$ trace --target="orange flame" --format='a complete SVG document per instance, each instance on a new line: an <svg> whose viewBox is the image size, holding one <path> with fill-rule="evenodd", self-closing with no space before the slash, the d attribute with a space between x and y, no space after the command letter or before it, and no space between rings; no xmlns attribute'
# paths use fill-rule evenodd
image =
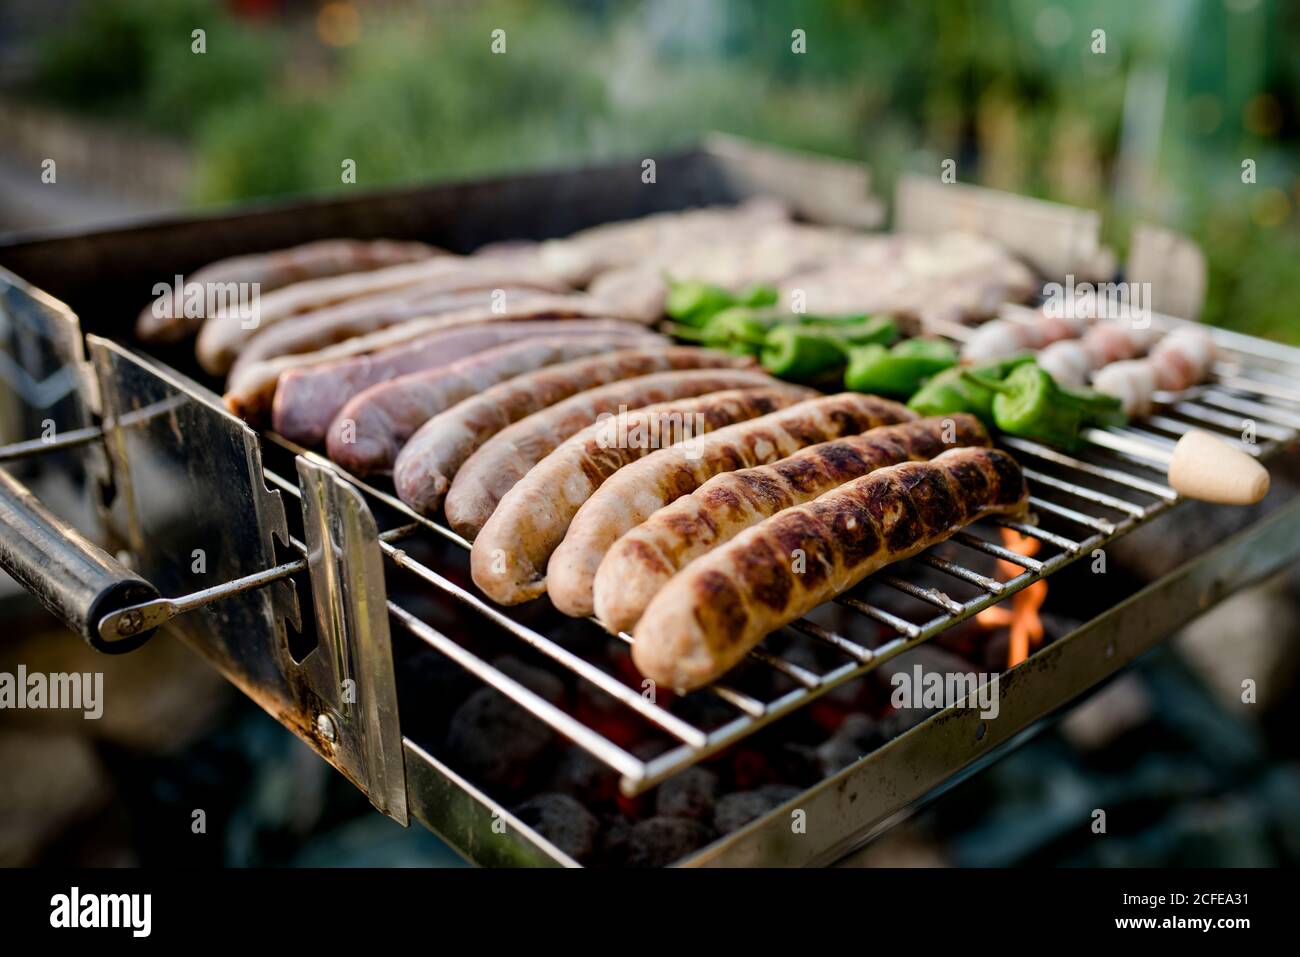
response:
<svg viewBox="0 0 1300 957"><path fill-rule="evenodd" d="M1012 596L1010 607L994 606L981 611L975 618L981 625L989 629L1008 628L1010 633L1008 656L1008 669L1027 659L1031 647L1040 644L1044 636L1044 630L1039 611L1047 596L1047 582L1043 580L1032 584ZM1005 528L1001 532L1005 548L1031 558L1041 547L1037 540ZM998 560L998 577L1005 582L1023 573L1022 567L1005 560Z"/></svg>

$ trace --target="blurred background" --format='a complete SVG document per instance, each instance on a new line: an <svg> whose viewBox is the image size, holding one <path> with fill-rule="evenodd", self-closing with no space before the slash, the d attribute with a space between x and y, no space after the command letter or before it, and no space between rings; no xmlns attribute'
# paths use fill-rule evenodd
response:
<svg viewBox="0 0 1300 957"><path fill-rule="evenodd" d="M958 180L1099 209L1119 255L1137 219L1183 231L1200 243L1210 265L1206 321L1300 344L1300 5L1273 0L983 0L804 0L573 0L567 3L436 0L7 0L0 8L0 232L79 228L164 211L632 156L653 156L718 130L868 163L881 196L904 170L937 174L942 159L956 159ZM0 825L0 863L452 863L452 855L427 833L392 826L275 723L232 693L191 654L157 641L138 656L106 664L24 611L0 661L48 670L108 670L106 721L4 716L0 737ZM1300 861L1300 778L1282 714L1290 694L1275 697L1276 712L1244 710L1216 667L1225 655L1253 655L1261 668L1295 666L1295 583L1275 582L1247 607L1222 609L1044 737L868 852L865 860L898 863L1123 863L1270 864ZM1061 840L1078 809L1126 787L1147 823L1103 851ZM209 806L209 837L176 842L157 822ZM58 156L58 186L41 182L41 161ZM357 186L341 184L342 160L356 160ZM794 29L806 32L806 54L790 52ZM491 32L505 30L506 54L491 52ZM1242 192L1246 161L1255 184Z"/></svg>

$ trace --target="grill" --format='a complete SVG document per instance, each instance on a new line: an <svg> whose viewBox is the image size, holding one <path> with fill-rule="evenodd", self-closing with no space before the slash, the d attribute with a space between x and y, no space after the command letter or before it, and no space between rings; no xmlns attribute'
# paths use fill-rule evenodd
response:
<svg viewBox="0 0 1300 957"><path fill-rule="evenodd" d="M807 218L861 226L878 224L881 211L863 171L851 165L715 138L696 150L659 161L660 186L644 189L632 164L462 184L141 226L91 235L29 239L0 248L0 262L17 274L0 278L8 343L15 443L0 449L0 461L31 482L77 475L103 550L87 542L8 477L3 518L34 551L7 543L4 565L86 638L106 651L130 650L159 626L184 638L243 690L367 793L375 807L399 821L421 820L472 859L487 864L575 864L514 815L500 797L470 781L409 727L419 702L401 701L402 643L431 648L617 773L622 794L633 799L1015 594L1183 506L1163 478L1174 442L1190 427L1211 431L1264 460L1282 456L1300 431L1300 351L1216 330L1221 356L1211 383L1160 402L1159 413L1128 428L1088 431L1085 450L1069 455L1024 439L1004 439L1031 481L1031 520L984 520L917 558L893 566L753 651L739 674L689 696L708 699L707 709L676 698L658 703L608 663L629 637L538 611L500 610L469 585L467 541L405 507L382 480L363 480L272 433L259 434L225 412L181 350L144 354L130 348L126 322L157 280L229 254L285 246L328 235L411 237L463 251L497 239L559 235L603 221L764 193L782 196ZM1262 518L1116 604L1110 604L1000 677L1000 718L987 722L973 709L945 709L794 799L688 857L689 864L829 863L1018 743L1049 717L1218 600L1300 554L1300 503L1275 493ZM966 188L958 194L905 180L897 204L895 228L939 229L976 222L1050 275L1086 274L1099 250L1093 214ZM477 640L485 629L607 705L594 714L559 706L495 663ZM999 543L1004 528L1039 542L1033 558ZM816 645L837 663L818 669L790 648ZM789 813L796 807L817 823L810 833L792 834ZM999 559L1020 570L1008 579L994 576ZM1167 329L1184 320L1157 314L1152 322ZM654 748L630 747L628 727ZM1242 441L1247 421L1257 441Z"/></svg>

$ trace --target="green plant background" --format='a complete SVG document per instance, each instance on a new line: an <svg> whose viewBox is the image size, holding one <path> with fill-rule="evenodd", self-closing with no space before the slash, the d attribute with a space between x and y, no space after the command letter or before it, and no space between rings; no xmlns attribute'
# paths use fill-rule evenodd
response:
<svg viewBox="0 0 1300 957"><path fill-rule="evenodd" d="M1120 253L1132 222L1142 219L1186 231L1206 249L1211 273L1207 320L1300 343L1297 205L1300 200L1297 109L1300 104L1300 6L1278 0L1101 0L1084 4L1031 0L936 0L902 3L879 0L680 0L355 4L357 36L342 46L321 41L318 3L290 4L275 17L249 17L246 9L273 5L194 0L102 0L89 3L42 47L33 93L64 106L183 139L194 146L200 161L196 203L339 189L341 159L356 160L359 183L381 185L615 156L647 155L718 130L867 161L886 196L898 172L936 170L943 158L957 159L959 179L1099 208ZM191 54L189 36L196 25L206 30L207 54ZM507 53L491 53L491 30L506 30ZM791 53L791 30L805 30L807 53ZM1242 183L1241 163L1253 158L1258 182ZM1095 29L1106 31L1106 53L1092 52Z"/></svg>

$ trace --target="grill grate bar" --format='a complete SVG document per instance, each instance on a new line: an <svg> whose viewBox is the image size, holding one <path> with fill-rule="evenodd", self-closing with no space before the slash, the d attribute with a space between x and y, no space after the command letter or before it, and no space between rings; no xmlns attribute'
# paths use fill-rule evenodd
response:
<svg viewBox="0 0 1300 957"><path fill-rule="evenodd" d="M1132 430L1112 428L1107 429L1087 428L1080 433L1083 439L1096 446L1118 454L1127 460L1144 468L1163 474L1167 471L1171 456L1165 448L1148 440L1148 438Z"/></svg>
<svg viewBox="0 0 1300 957"><path fill-rule="evenodd" d="M1240 417L1227 414L1214 409L1188 402L1180 402L1171 406L1171 411L1188 418L1231 432L1241 434L1243 423ZM1285 441L1289 434L1286 429L1269 423L1260 423L1256 425L1256 434L1277 441Z"/></svg>
<svg viewBox="0 0 1300 957"><path fill-rule="evenodd" d="M1215 380L1217 385L1231 389L1249 392L1260 396L1278 399L1289 402L1300 404L1300 391L1277 384L1262 381L1237 374L1241 367L1224 364L1216 364L1217 373Z"/></svg>
<svg viewBox="0 0 1300 957"><path fill-rule="evenodd" d="M890 627L899 633L910 638L918 638L921 632L921 627L894 614L871 604L846 594L838 596L833 600L838 604L852 608Z"/></svg>
<svg viewBox="0 0 1300 957"><path fill-rule="evenodd" d="M1040 498L1031 495L1029 499L1030 504L1037 510L1051 513L1074 523L1108 535L1112 534L1115 530L1115 525L1107 519L1091 516Z"/></svg>
<svg viewBox="0 0 1300 957"><path fill-rule="evenodd" d="M1002 441L1010 449L1054 467L1049 472L1025 468L1031 489L1030 505L1036 512L1088 530L1079 540L1023 520L991 516L986 527L1008 528L1053 547L1049 558L1026 557L976 533L978 528L957 532L951 542L1025 569L1007 581L998 581L961 562L929 552L913 558L919 564L979 590L973 598L957 601L942 589L913 582L897 565L870 580L937 609L936 616L919 623L849 593L834 600L884 627L885 640L875 648L805 618L789 624L790 630L841 652L849 660L821 675L761 646L748 653L748 659L787 678L794 685L768 701L721 682L703 688L734 712L712 731L699 728L643 697L636 689L528 627L390 544L387 533L381 546L391 560L497 624L578 677L592 683L676 740L665 752L646 761L630 754L592 727L534 695L465 648L390 602L393 618L623 775L619 786L628 795L640 794L686 767L712 755L834 689L995 604L1172 506L1179 498L1165 483L1145 477L1150 472L1163 476L1174 441L1160 431L1180 435L1199 421L1226 428L1224 403L1239 402L1231 397L1182 395L1167 411L1190 421L1160 416L1137 427L1085 430L1086 447L1073 455L1013 436ZM361 490L416 523L411 527L429 531L468 550L470 543L438 522L416 514L387 491L349 476ZM1250 410L1272 426L1261 434L1267 439L1280 432L1293 438L1285 423L1273 420L1279 410L1261 406ZM1075 509L1039 497L1047 489L1084 503ZM1117 520L1090 513L1094 507L1122 514ZM1101 481L1145 499L1095 487ZM1114 467L1096 453L1120 458L1124 467ZM619 633L617 640L632 644L633 637ZM1260 445L1266 455L1271 442Z"/></svg>
<svg viewBox="0 0 1300 957"><path fill-rule="evenodd" d="M1004 584L937 555L923 554L918 560L930 567L980 588L992 595L1001 595L1004 590Z"/></svg>
<svg viewBox="0 0 1300 957"><path fill-rule="evenodd" d="M877 580L910 596L955 614L962 610L963 605L936 589L917 585L893 575L878 575Z"/></svg>
<svg viewBox="0 0 1300 957"><path fill-rule="evenodd" d="M1190 430L1192 424L1176 420L1160 415L1150 415L1143 422L1151 427L1180 437ZM1257 444L1246 443L1234 437L1216 433L1217 438L1240 451L1252 456L1259 456L1262 452Z"/></svg>
<svg viewBox="0 0 1300 957"><path fill-rule="evenodd" d="M1036 539L1043 542L1051 544L1070 554L1075 554L1083 549L1084 544L1071 539L1045 530L1038 526L1012 520L1002 517L991 519L992 524L1015 531L1024 536Z"/></svg>
<svg viewBox="0 0 1300 957"><path fill-rule="evenodd" d="M1101 492L1041 473L1033 469L1021 467L1027 478L1038 483L1067 493L1075 497L1138 517L1143 517L1146 511L1143 507Z"/></svg>
<svg viewBox="0 0 1300 957"><path fill-rule="evenodd" d="M655 704L613 676L533 630L512 620L471 593L406 554L403 550L381 541L379 546L395 564L421 578L479 612L537 650L640 714L680 740L701 747L705 741L703 732Z"/></svg>
<svg viewBox="0 0 1300 957"><path fill-rule="evenodd" d="M1093 464L1031 441L1010 436L1002 436L1001 443L1009 448L1032 455L1037 458L1063 466L1170 501L1177 500L1177 493L1166 485L1151 482L1121 470Z"/></svg>
<svg viewBox="0 0 1300 957"><path fill-rule="evenodd" d="M451 640L393 601L387 601L389 613L416 637L430 645L485 682L618 771L630 780L637 780L644 774L645 765L639 759L491 665L474 655L456 642Z"/></svg>
<svg viewBox="0 0 1300 957"><path fill-rule="evenodd" d="M823 642L845 653L861 662L869 661L874 655L873 651L833 631L806 619L801 619L788 626L797 631Z"/></svg>
<svg viewBox="0 0 1300 957"><path fill-rule="evenodd" d="M1206 404L1241 414L1251 419L1260 419L1268 423L1282 426L1289 430L1300 429L1300 412L1291 411L1222 393L1216 390L1207 390L1202 399ZM1244 423L1238 425L1239 430Z"/></svg>
<svg viewBox="0 0 1300 957"><path fill-rule="evenodd" d="M1043 563L1036 559L1019 553L964 531L951 536L954 541L1030 571L1039 572L1043 569Z"/></svg>

